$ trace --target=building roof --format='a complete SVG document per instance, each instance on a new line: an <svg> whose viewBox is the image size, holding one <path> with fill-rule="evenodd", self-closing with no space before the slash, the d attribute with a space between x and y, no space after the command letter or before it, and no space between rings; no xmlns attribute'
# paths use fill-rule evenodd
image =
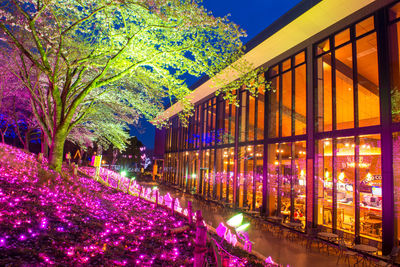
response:
<svg viewBox="0 0 400 267"><path fill-rule="evenodd" d="M304 0L297 5L269 26L246 44L246 52L240 60L244 59L257 68L295 46L320 32L375 1L376 0ZM217 87L212 83L213 78L209 79L206 77L201 79L192 86L193 90L188 97L195 103L216 92L221 87ZM223 80L227 83L231 82L238 78L238 73L228 66L217 75L223 75ZM182 109L179 102L173 105L165 111L162 116L169 118L180 112Z"/></svg>

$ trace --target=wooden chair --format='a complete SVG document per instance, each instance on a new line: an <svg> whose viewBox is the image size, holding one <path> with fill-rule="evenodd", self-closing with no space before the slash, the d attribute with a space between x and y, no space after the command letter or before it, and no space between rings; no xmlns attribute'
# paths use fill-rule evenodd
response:
<svg viewBox="0 0 400 267"><path fill-rule="evenodd" d="M386 267L397 266L396 263L396 261L398 257L400 254L400 248L399 246L395 246L394 248L393 246L391 253L388 255L382 257L386 260L382 260L375 262L375 266L382 267Z"/></svg>

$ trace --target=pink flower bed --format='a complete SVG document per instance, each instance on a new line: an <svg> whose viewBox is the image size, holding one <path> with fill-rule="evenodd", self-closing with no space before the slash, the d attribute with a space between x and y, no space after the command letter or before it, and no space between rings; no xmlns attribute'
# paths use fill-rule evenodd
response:
<svg viewBox="0 0 400 267"><path fill-rule="evenodd" d="M35 155L4 145L0 146L0 267L10 263L18 266L25 265L33 266L53 264L60 265L95 265L118 266L122 265L137 266L192 266L194 232L190 230L177 234L171 234L167 230L183 226L187 221L179 216L172 216L165 208L156 208L151 203L100 184L92 179L81 176L72 177L66 168L63 177L48 169L45 164L38 164Z"/></svg>

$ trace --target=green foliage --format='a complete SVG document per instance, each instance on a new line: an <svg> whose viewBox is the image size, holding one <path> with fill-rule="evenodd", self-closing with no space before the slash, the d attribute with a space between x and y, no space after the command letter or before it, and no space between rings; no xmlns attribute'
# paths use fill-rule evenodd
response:
<svg viewBox="0 0 400 267"><path fill-rule="evenodd" d="M104 132L108 137L102 139L115 143L118 147L123 138L121 131L131 118L142 116L149 120L155 119L163 110L162 100L166 98L175 98L183 103L183 112L180 116L184 124L192 112L192 105L187 97L190 92L185 83L185 75L199 76L204 74L212 76L230 63L229 56L241 48L240 37L244 36L244 32L226 18L217 18L200 6L200 1L185 0L27 0L13 0L0 4L0 39L8 43L2 46L11 48L14 52L7 52L15 62L15 73L30 91L32 108L41 127L49 139L51 146L63 145L62 139L64 133L68 134L76 127L91 127L91 131L99 131L104 126L109 127L113 122L100 119L97 124L93 123L94 118L103 118L103 109L130 119L126 121L118 120L115 127L119 133ZM58 134L59 140L51 139ZM109 120L116 117L108 115ZM104 136L98 132L97 136Z"/></svg>
<svg viewBox="0 0 400 267"><path fill-rule="evenodd" d="M397 119L398 118L400 117L400 92L397 88L393 88L395 89L391 90L391 100L392 116Z"/></svg>

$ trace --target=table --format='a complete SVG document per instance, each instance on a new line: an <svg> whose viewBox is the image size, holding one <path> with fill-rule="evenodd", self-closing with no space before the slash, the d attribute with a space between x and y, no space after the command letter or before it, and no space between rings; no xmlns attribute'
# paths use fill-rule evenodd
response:
<svg viewBox="0 0 400 267"><path fill-rule="evenodd" d="M317 235L320 237L327 239L329 241L333 241L337 239L338 237L338 235L334 233L326 232L319 232Z"/></svg>
<svg viewBox="0 0 400 267"><path fill-rule="evenodd" d="M362 244L358 244L354 246L354 249L358 250L362 252L365 252L362 254L362 258L355 264L357 264L362 261L364 267L364 264L368 259L367 255L365 253L374 253L378 251L379 250L375 247L367 245Z"/></svg>
<svg viewBox="0 0 400 267"><path fill-rule="evenodd" d="M302 228L303 226L303 224L299 222L290 222L286 224L287 226L292 227L296 229L297 228Z"/></svg>
<svg viewBox="0 0 400 267"><path fill-rule="evenodd" d="M362 244L358 244L354 246L354 249L358 250L362 252L369 253L374 253L378 251L379 250L375 247L367 245Z"/></svg>
<svg viewBox="0 0 400 267"><path fill-rule="evenodd" d="M376 219L367 219L363 221L364 223L364 225L369 225L371 226L371 230L375 231L375 234L379 236L379 230L382 224L382 220Z"/></svg>
<svg viewBox="0 0 400 267"><path fill-rule="evenodd" d="M266 218L277 223L280 223L282 221L282 217L274 216L270 216Z"/></svg>
<svg viewBox="0 0 400 267"><path fill-rule="evenodd" d="M258 211L247 211L246 213L250 215L258 215L261 213Z"/></svg>

